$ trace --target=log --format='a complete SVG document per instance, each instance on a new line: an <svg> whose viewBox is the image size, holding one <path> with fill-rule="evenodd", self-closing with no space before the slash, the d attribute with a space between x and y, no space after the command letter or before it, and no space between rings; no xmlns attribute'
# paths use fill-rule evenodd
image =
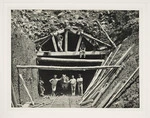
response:
<svg viewBox="0 0 150 118"><path fill-rule="evenodd" d="M44 41L41 45L42 46L50 40L50 38L48 38L48 39Z"/></svg>
<svg viewBox="0 0 150 118"><path fill-rule="evenodd" d="M34 104L34 102L30 94L28 89L22 76L22 74L19 74L19 76L22 81L22 83L29 97L32 104L33 106Z"/></svg>
<svg viewBox="0 0 150 118"><path fill-rule="evenodd" d="M99 108L103 108L107 103L110 99L120 86L121 84L122 83L117 83L117 84L112 90L106 97L98 106Z"/></svg>
<svg viewBox="0 0 150 118"><path fill-rule="evenodd" d="M19 104L23 103L21 101L21 97L20 84L21 83L20 80L19 73L19 69L17 67L17 76L18 74L17 79L18 83L17 84L18 91L19 103Z"/></svg>
<svg viewBox="0 0 150 118"><path fill-rule="evenodd" d="M115 48L118 47L116 45L109 36L108 34L102 26L98 20L96 20L97 23L102 30L105 34L108 39Z"/></svg>
<svg viewBox="0 0 150 118"><path fill-rule="evenodd" d="M58 51L56 41L54 36L52 36L52 40L55 52L56 51L57 52Z"/></svg>
<svg viewBox="0 0 150 118"><path fill-rule="evenodd" d="M14 105L12 101L11 102L11 107L14 107Z"/></svg>
<svg viewBox="0 0 150 118"><path fill-rule="evenodd" d="M110 65L112 62L117 53L117 54L121 46L120 44L117 49L115 51L110 60L109 60L109 62L108 61L106 62L105 65ZM99 78L100 81L101 79L104 75L107 70L102 70L100 77ZM107 62L108 62L108 63Z"/></svg>
<svg viewBox="0 0 150 118"><path fill-rule="evenodd" d="M65 50L67 53L68 49L68 31L66 31L65 34Z"/></svg>
<svg viewBox="0 0 150 118"><path fill-rule="evenodd" d="M62 29L58 30L54 32L49 35L38 39L34 41L34 43L38 43L38 42L42 41L47 38L54 35L54 36L58 36L56 35L64 33L65 29Z"/></svg>
<svg viewBox="0 0 150 118"><path fill-rule="evenodd" d="M29 68L33 69L48 70L83 70L81 71L88 70L103 69L110 68L118 68L121 66L77 66L79 67L71 66L49 66L35 65L17 65L16 67L19 69L25 69Z"/></svg>
<svg viewBox="0 0 150 118"><path fill-rule="evenodd" d="M62 52L58 52L44 51L39 51L37 54L37 56L79 56L80 54L79 50L78 52L74 51ZM85 54L88 55L104 55L108 53L109 51L110 50L107 50L103 51L86 51Z"/></svg>
<svg viewBox="0 0 150 118"><path fill-rule="evenodd" d="M81 35L88 38L96 41L106 46L110 47L112 46L108 44L96 38L95 38L88 34L83 32L81 32Z"/></svg>
<svg viewBox="0 0 150 118"><path fill-rule="evenodd" d="M85 101L81 104L79 105L83 106L93 102L93 99L88 99L90 100Z"/></svg>
<svg viewBox="0 0 150 118"><path fill-rule="evenodd" d="M80 51L79 50L82 39L82 36L80 36L76 47L76 52Z"/></svg>
<svg viewBox="0 0 150 118"><path fill-rule="evenodd" d="M124 68L118 68L117 72L113 75L113 78L112 76L111 80L107 86L103 91L102 94L98 95L94 101L92 105L92 106L96 106L95 105L97 102L106 91L110 86L113 82L123 69ZM106 83L108 79L110 79L111 78L109 78L108 78L104 80L103 83L104 85ZM102 85L102 84L101 83L101 85Z"/></svg>
<svg viewBox="0 0 150 118"><path fill-rule="evenodd" d="M99 93L101 91L97 91L90 97L94 100L95 100L95 99ZM93 102L94 102L95 101L93 101Z"/></svg>
<svg viewBox="0 0 150 118"><path fill-rule="evenodd" d="M104 74L105 74L106 70L99 70L99 72L97 73L97 75L94 76L94 78L92 79L92 81L86 91L85 91L85 95L89 88L91 88L93 84L93 86L96 79L99 80L103 77ZM121 47L121 45L119 45L114 54L111 52L105 61L104 64L101 65L106 65L106 64L109 65L112 61L120 48ZM99 79L97 79L99 74L100 75ZM111 58L111 60L109 60ZM108 63L108 61L110 62ZM108 64L107 63L108 63ZM101 74L101 75L100 74Z"/></svg>
<svg viewBox="0 0 150 118"><path fill-rule="evenodd" d="M38 42L42 41L47 38L51 36L49 35L38 39L34 41L34 43L38 43Z"/></svg>
<svg viewBox="0 0 150 118"><path fill-rule="evenodd" d="M89 91L90 88L94 85L95 81L98 77L102 71L100 68L95 74L92 80L86 90L83 96L83 98L86 94L88 90ZM112 55L112 51L107 58L104 63L101 64L104 65L108 62L108 61Z"/></svg>
<svg viewBox="0 0 150 118"><path fill-rule="evenodd" d="M110 65L116 55L121 47L122 44L120 44L115 51L115 52L112 57L108 64L106 65Z"/></svg>
<svg viewBox="0 0 150 118"><path fill-rule="evenodd" d="M80 103L81 103L85 100L91 97L94 92L95 91L97 91L95 90L101 87L102 86L100 86L103 81L106 77L111 75L112 74L114 70L112 70L104 76L101 80L96 83L93 87L87 94L85 97L83 97Z"/></svg>
<svg viewBox="0 0 150 118"><path fill-rule="evenodd" d="M95 46L88 37L84 37L94 48Z"/></svg>
<svg viewBox="0 0 150 118"><path fill-rule="evenodd" d="M105 60L101 59L73 59L61 58L57 58L43 57L37 57L37 60L40 61L53 61L57 62L55 61L62 62L70 62L68 63L73 62L78 62L87 63L85 62L94 63L101 63Z"/></svg>
<svg viewBox="0 0 150 118"><path fill-rule="evenodd" d="M111 99L106 105L105 107L107 107L111 105L117 97L122 91L133 77L137 72L139 70L139 66L132 74L128 79L123 85Z"/></svg>
<svg viewBox="0 0 150 118"><path fill-rule="evenodd" d="M80 104L91 96L92 96L92 92L93 94L95 90L98 86L99 88L99 86L104 79L109 75L111 74L113 70L111 71L108 73L107 72L107 76L106 74L104 78L103 76L103 79L97 82L96 85L94 85L92 89L88 92L86 96L83 97L79 104Z"/></svg>
<svg viewBox="0 0 150 118"><path fill-rule="evenodd" d="M105 75L103 78L104 79L100 79L102 80L98 82L92 89L93 90L90 90L86 96L82 98L81 102L79 103L81 103L88 98L93 91L98 87L105 78L115 72L114 71L113 69L110 69ZM134 43L123 55L117 62L115 65L120 65L124 60L128 54L134 46Z"/></svg>
<svg viewBox="0 0 150 118"><path fill-rule="evenodd" d="M36 43L37 43L49 37L55 35L53 36L57 36L59 34L64 33L65 30L63 29L59 29L61 30L58 30L54 32L49 35L38 39L33 42Z"/></svg>
<svg viewBox="0 0 150 118"><path fill-rule="evenodd" d="M124 61L128 54L135 45L134 43L124 54L119 60L116 64L116 65L120 65L120 63L122 63Z"/></svg>
<svg viewBox="0 0 150 118"><path fill-rule="evenodd" d="M14 89L12 82L11 84L11 89L12 101L11 99L12 102L14 107L17 107L17 101Z"/></svg>

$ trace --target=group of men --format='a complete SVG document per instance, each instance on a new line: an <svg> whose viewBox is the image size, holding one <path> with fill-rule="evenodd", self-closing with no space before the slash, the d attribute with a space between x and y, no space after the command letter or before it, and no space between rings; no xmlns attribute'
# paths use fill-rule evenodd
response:
<svg viewBox="0 0 150 118"><path fill-rule="evenodd" d="M52 93L52 95L56 95L55 94L57 88L57 84L59 80L60 81L63 92L63 94L67 94L66 93L68 90L69 83L71 86L71 94L74 95L76 94L76 85L77 87L78 93L79 95L83 95L83 77L82 79L81 74L78 75L80 76L76 79L73 74L69 80L69 78L66 74L62 74L62 77L61 78L57 78L57 75L54 75L54 77L48 81L51 83Z"/></svg>
<svg viewBox="0 0 150 118"><path fill-rule="evenodd" d="M60 78L57 77L57 75L53 75L55 76L51 79L49 81L51 85L52 92L52 96L54 96L56 94L56 90L58 85L57 86L59 80L60 82L60 83L63 94L67 94L68 90L70 90L69 88L69 84L71 88L71 95L74 95L72 96L76 95L76 88L77 86L78 95L83 95L83 79L81 75L82 74L79 74L77 80L73 74L69 80L69 78L66 74L62 74L62 77ZM44 83L41 79L39 82L40 94L40 96L44 96L44 90L45 92Z"/></svg>

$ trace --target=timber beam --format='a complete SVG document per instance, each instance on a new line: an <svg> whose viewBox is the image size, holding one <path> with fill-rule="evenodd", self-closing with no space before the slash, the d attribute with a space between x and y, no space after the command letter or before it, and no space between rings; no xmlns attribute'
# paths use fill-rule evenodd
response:
<svg viewBox="0 0 150 118"><path fill-rule="evenodd" d="M111 45L104 42L98 39L93 37L90 35L86 33L81 32L81 35L92 40L94 40L106 46L111 47Z"/></svg>
<svg viewBox="0 0 150 118"><path fill-rule="evenodd" d="M87 63L85 62L94 63L101 63L105 60L101 59L71 59L61 58L57 58L43 57L38 57L37 60L42 61L51 61L64 62L81 62L85 63L83 62Z"/></svg>
<svg viewBox="0 0 150 118"><path fill-rule="evenodd" d="M119 65L115 66L51 66L37 65L17 65L16 67L19 69L29 69L27 68L33 69L48 70L77 70L81 71L90 70L102 69L113 68L119 68L120 66Z"/></svg>
<svg viewBox="0 0 150 118"><path fill-rule="evenodd" d="M65 32L65 29L62 29L58 30L52 33L50 33L50 35L40 38L34 41L34 43L37 43L45 39L54 35L54 36L58 36L57 35Z"/></svg>
<svg viewBox="0 0 150 118"><path fill-rule="evenodd" d="M62 52L58 52L44 51L39 51L38 53L37 51L37 56L40 56L38 57L43 56L79 56L80 54L79 50L78 52L74 51ZM88 55L104 55L109 53L111 51L109 50L105 50L101 51L86 51L85 54Z"/></svg>
<svg viewBox="0 0 150 118"><path fill-rule="evenodd" d="M97 23L102 30L105 34L108 39L115 48L118 47L116 45L109 36L108 34L102 26L98 20L96 20Z"/></svg>

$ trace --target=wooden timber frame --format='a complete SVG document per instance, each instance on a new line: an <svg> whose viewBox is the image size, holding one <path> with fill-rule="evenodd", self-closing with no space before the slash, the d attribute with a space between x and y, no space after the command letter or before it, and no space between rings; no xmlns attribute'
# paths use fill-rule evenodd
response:
<svg viewBox="0 0 150 118"><path fill-rule="evenodd" d="M86 55L96 55L107 54L108 50L109 50L110 53L110 50L109 49L112 49L110 48L115 47L116 49L116 45L111 39L107 33L98 21L96 21L99 26L105 34L106 36L109 40L111 44L106 43L101 40L96 38L91 35L86 33L82 30L78 31L80 30L75 30L71 27L57 30L57 31L50 33L50 35L44 37L36 40L33 42L38 43L45 40L46 38L46 41L40 46L42 46L49 40L51 40L54 48L54 51L38 51L37 56L65 56L65 55L68 56L76 56L80 54L80 47L82 40L83 36L86 40L88 38L89 40L93 40L102 45L106 47L108 47L107 52L106 50L92 51L85 51ZM68 48L69 44L68 46L68 36L69 32L70 32L76 35L79 35L79 37L76 47L77 48L73 51L69 51ZM57 42L55 38L56 37L60 34L61 34L64 33L64 42L63 42L64 44L63 51L58 51L58 46Z"/></svg>

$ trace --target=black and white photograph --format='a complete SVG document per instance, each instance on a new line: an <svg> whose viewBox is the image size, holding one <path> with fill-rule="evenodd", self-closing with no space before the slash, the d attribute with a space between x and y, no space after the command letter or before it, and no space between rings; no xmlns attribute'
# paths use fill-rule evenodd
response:
<svg viewBox="0 0 150 118"><path fill-rule="evenodd" d="M139 39L139 17L140 13L139 10L106 10L70 9L27 9L11 9L11 86L11 100L10 104L11 108L33 108L31 109L40 108L140 108L141 105L140 100L141 93L140 92L140 85L141 79L139 73Z"/></svg>

